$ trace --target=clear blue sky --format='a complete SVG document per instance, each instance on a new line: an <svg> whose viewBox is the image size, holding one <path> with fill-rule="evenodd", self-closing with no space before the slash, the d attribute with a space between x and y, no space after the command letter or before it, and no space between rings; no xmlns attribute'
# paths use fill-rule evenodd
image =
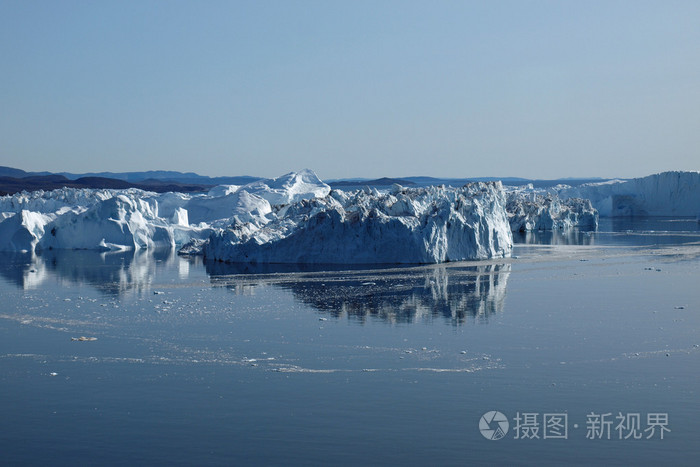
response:
<svg viewBox="0 0 700 467"><path fill-rule="evenodd" d="M170 169L212 175L277 175L308 166L324 178L426 175L439 176L514 176L545 178L578 176L633 177L668 170L700 170L700 1L407 1L172 1L62 1L0 0L0 164L24 169L77 172Z"/></svg>

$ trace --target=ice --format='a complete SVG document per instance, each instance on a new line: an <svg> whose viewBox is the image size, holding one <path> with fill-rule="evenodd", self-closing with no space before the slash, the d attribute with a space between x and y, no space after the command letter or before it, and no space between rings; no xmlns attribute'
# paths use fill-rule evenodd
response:
<svg viewBox="0 0 700 467"><path fill-rule="evenodd" d="M272 205L287 204L310 199L324 197L328 195L331 190L330 186L321 181L313 171L306 169L299 172L292 172L274 179L269 179L259 180L243 187L248 193L259 196L265 199Z"/></svg>
<svg viewBox="0 0 700 467"><path fill-rule="evenodd" d="M333 191L309 169L242 186L224 185L201 194L166 193L160 194L135 189L117 190L60 189L49 192L21 193L0 198L0 250L29 252L56 249L83 249L107 251L173 249L189 254L206 253L207 257L222 261L264 263L424 263L508 256L513 246L505 210L505 197L501 183L478 183L459 188L436 187L407 189L397 185L382 193L370 188L354 192Z"/></svg>
<svg viewBox="0 0 700 467"><path fill-rule="evenodd" d="M235 222L267 223L265 216L272 211L271 203L280 204L327 195L331 188L324 183L309 169L272 179L262 180L245 186L223 185L212 189L206 194L166 193L160 194L134 189L121 190L64 188L51 191L24 192L0 198L0 251L38 251L44 249L71 249L116 250L179 248L190 242L203 242L216 230Z"/></svg>
<svg viewBox="0 0 700 467"><path fill-rule="evenodd" d="M136 189L119 190L61 189L48 192L24 192L0 198L0 251L31 252L51 249L128 250L174 249L186 254L204 254L207 258L223 262L327 264L428 263L510 256L512 246L511 231L585 229L597 229L598 214L609 216L651 215L696 216L700 207L700 172L668 172L638 179L584 185L575 188L559 185L547 193L529 186L513 189L506 195L500 182L474 183L458 188L439 186L408 188L397 185L381 192L374 188L351 191L332 190L309 169L241 186L223 185L201 194L169 193L160 194Z"/></svg>
<svg viewBox="0 0 700 467"><path fill-rule="evenodd" d="M331 264L427 263L509 256L512 248L512 238L505 210L505 194L500 182L470 184L460 188L431 187L423 188L405 188L395 185L389 193L379 193L375 188L346 193L337 189L326 196L300 200L289 205L279 206L267 216L267 222L235 222L228 228L214 233L203 249L206 258L225 262Z"/></svg>
<svg viewBox="0 0 700 467"><path fill-rule="evenodd" d="M511 191L507 194L507 203L506 208L511 229L514 232L553 230L569 230L573 228L584 230L597 230L599 216L589 200L577 198L570 198L562 200L555 194L541 194L528 189Z"/></svg>
<svg viewBox="0 0 700 467"><path fill-rule="evenodd" d="M225 196L236 192L242 187L238 185L220 185L213 188L208 192L208 196L213 198Z"/></svg>
<svg viewBox="0 0 700 467"><path fill-rule="evenodd" d="M602 216L607 217L636 216L697 216L700 208L700 172L671 171L625 181L614 180L609 182L586 184L579 187L560 187L556 190L561 198L574 197L589 199Z"/></svg>
<svg viewBox="0 0 700 467"><path fill-rule="evenodd" d="M251 194L242 188L235 192L226 194L222 196L211 197L210 195L196 196L191 199L184 205L189 215L189 222L193 224L210 223L223 219L230 219L236 215L245 217L261 214L263 215L271 210L270 203L258 195Z"/></svg>
<svg viewBox="0 0 700 467"><path fill-rule="evenodd" d="M18 212L7 217L0 223L0 251L33 252L39 239L44 235L44 226L54 218L54 216L30 211L23 209Z"/></svg>

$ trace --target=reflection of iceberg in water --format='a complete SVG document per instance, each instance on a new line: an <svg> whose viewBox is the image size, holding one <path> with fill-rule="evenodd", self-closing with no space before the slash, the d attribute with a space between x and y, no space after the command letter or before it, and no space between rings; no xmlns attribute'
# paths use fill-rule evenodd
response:
<svg viewBox="0 0 700 467"><path fill-rule="evenodd" d="M26 290L31 290L37 288L46 280L49 275L45 264L37 259L34 253L9 253L2 252L0 255L0 275L8 281L15 284L20 288Z"/></svg>
<svg viewBox="0 0 700 467"><path fill-rule="evenodd" d="M492 315L503 309L511 264L497 264L461 266L457 263L443 265L392 269L332 272L288 273L257 275L240 275L212 276L212 283L230 288L237 293L251 293L249 289L262 285L272 285L290 290L298 301L337 318L345 317L362 322L373 319L394 323L409 323L441 317L456 325L462 324L470 318L483 323Z"/></svg>
<svg viewBox="0 0 700 467"><path fill-rule="evenodd" d="M150 288L156 276L157 270L166 267L173 261L185 262L189 260L180 258L170 251L143 252L139 251L109 252L105 253L87 250L47 250L39 254L30 253L22 254L11 253L7 254L0 254L0 275L10 282L25 290L35 289L54 277L60 282L67 281L78 284L87 284L108 295L119 295L129 292L142 292ZM180 274L189 271L180 266Z"/></svg>
<svg viewBox="0 0 700 467"><path fill-rule="evenodd" d="M169 256L169 252L153 255L144 252L98 253L90 251L68 251L52 250L40 256L62 280L68 280L75 283L86 283L94 286L108 295L119 295L130 290L139 291L149 287L155 273L156 261L152 261L163 255L163 260Z"/></svg>
<svg viewBox="0 0 700 467"><path fill-rule="evenodd" d="M575 229L568 231L547 231L513 232L514 245L555 245L570 246L617 245L640 246L667 245L678 243L697 242L700 225L692 218L646 217L602 218L597 231L591 232Z"/></svg>
<svg viewBox="0 0 700 467"><path fill-rule="evenodd" d="M515 244L540 245L593 245L597 237L597 233L589 231L574 229L566 231L539 231L513 232L513 239Z"/></svg>

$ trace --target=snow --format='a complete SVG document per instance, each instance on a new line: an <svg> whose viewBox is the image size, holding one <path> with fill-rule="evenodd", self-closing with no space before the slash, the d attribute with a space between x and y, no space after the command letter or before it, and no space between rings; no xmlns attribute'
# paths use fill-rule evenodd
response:
<svg viewBox="0 0 700 467"><path fill-rule="evenodd" d="M280 207L266 217L267 222L234 222L229 228L215 232L203 248L205 258L229 262L271 263L360 264L397 263L428 263L509 256L512 248L512 238L505 210L505 195L500 182L470 184L461 188L428 187L424 188L405 188L395 185L389 193L380 193L374 188L345 193L337 189L326 196L300 200L294 203Z"/></svg>
<svg viewBox="0 0 700 467"><path fill-rule="evenodd" d="M635 216L697 216L700 209L700 172L693 172L671 171L625 181L616 181L586 184L579 187L563 187L557 190L561 198L575 197L589 199L602 216L606 217Z"/></svg>

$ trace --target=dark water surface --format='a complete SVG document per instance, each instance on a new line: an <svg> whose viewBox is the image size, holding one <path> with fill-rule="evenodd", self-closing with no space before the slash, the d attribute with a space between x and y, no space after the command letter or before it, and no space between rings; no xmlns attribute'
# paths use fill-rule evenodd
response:
<svg viewBox="0 0 700 467"><path fill-rule="evenodd" d="M639 219L631 221L603 221L598 233L535 234L518 238L513 259L401 268L294 268L278 269L210 264L169 254L103 254L76 251L0 256L0 459L6 465L335 465L592 464L693 465L700 456L700 347L700 233L695 220ZM479 430L481 416L490 411L502 412L510 425L502 440L487 440ZM566 434L553 423L565 417ZM97 340L71 340L83 336Z"/></svg>

